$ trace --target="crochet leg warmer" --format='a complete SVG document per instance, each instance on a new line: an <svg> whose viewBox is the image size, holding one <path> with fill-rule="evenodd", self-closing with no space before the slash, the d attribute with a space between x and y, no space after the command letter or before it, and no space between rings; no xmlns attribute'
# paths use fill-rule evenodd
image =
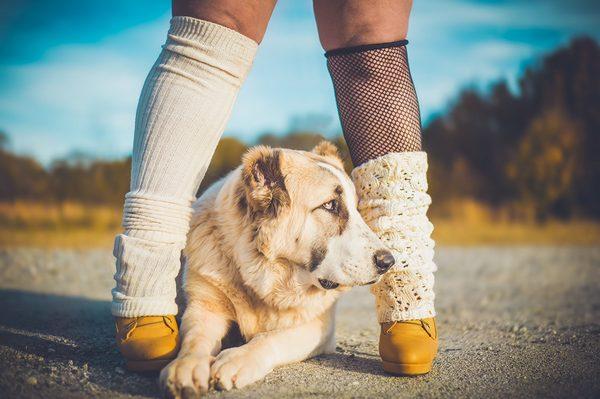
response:
<svg viewBox="0 0 600 399"><path fill-rule="evenodd" d="M375 298L379 322L410 320L435 316L433 291L435 264L433 260L434 250L434 242L430 237L433 227L426 214L431 201L430 197L427 193L427 156L425 152L402 152L388 154L366 162L353 170L352 175L359 197L359 210L368 225L384 242L393 253L396 260L395 264L372 289Z"/></svg>

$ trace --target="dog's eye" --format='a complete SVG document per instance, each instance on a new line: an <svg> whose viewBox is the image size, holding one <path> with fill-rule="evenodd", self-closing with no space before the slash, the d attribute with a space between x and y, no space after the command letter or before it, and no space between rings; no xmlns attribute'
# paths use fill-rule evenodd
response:
<svg viewBox="0 0 600 399"><path fill-rule="evenodd" d="M330 212L337 212L338 206L338 201L334 199L323 204L321 207L326 210Z"/></svg>

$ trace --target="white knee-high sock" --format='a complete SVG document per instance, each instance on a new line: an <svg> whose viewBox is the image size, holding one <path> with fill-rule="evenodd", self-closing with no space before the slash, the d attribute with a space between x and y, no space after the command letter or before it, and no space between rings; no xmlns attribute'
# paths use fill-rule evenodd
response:
<svg viewBox="0 0 600 399"><path fill-rule="evenodd" d="M239 89L248 73L258 46L256 42L232 30L217 24L188 17L174 17L163 49L147 78L139 100L136 119L130 192L126 195L123 219L124 233L116 237L114 251L116 259L115 287L113 291L112 314L120 317L177 314L175 279L180 269L180 255L186 241L192 202L229 117Z"/></svg>
<svg viewBox="0 0 600 399"><path fill-rule="evenodd" d="M379 283L372 285L372 291L375 296L379 322L384 322L419 319L435 316L433 284L436 266L433 260L434 252L434 241L430 238L433 227L426 214L432 199L427 193L427 156L425 152L401 152L388 154L366 162L353 170L352 175L359 198L359 211L371 229L377 234L393 253L396 263L382 278Z"/></svg>

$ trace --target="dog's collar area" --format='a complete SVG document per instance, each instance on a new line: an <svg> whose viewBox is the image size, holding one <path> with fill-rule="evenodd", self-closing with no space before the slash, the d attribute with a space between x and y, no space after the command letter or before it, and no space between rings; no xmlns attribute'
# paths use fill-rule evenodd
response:
<svg viewBox="0 0 600 399"><path fill-rule="evenodd" d="M318 279L319 282L322 287L323 288L327 290L334 289L339 287L339 283L336 283L329 280L323 279Z"/></svg>

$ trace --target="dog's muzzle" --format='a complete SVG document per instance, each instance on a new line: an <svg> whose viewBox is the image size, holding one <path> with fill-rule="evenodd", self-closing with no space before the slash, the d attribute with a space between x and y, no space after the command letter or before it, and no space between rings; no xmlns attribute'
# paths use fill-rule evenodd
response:
<svg viewBox="0 0 600 399"><path fill-rule="evenodd" d="M336 283L329 280L323 279L318 279L319 282L322 287L323 288L327 290L334 289L338 287L339 287L339 283Z"/></svg>

